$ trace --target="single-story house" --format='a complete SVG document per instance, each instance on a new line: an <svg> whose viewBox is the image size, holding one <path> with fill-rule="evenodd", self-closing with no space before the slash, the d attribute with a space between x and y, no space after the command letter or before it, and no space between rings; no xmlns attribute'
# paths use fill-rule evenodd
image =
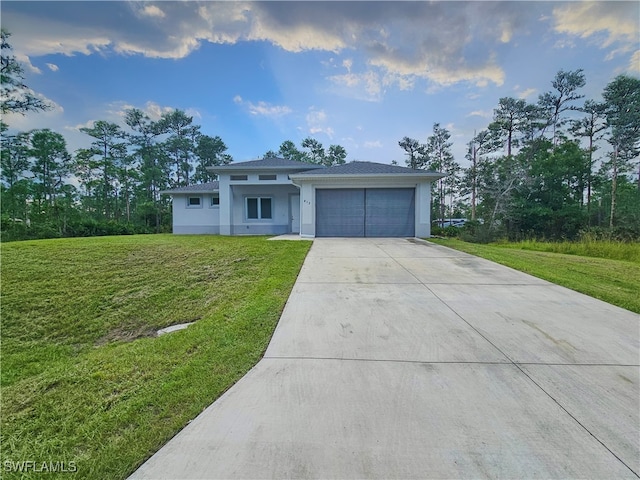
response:
<svg viewBox="0 0 640 480"><path fill-rule="evenodd" d="M328 167L278 158L266 158L208 168L211 172L218 175L219 181L162 191L173 198L173 230L175 234L274 235L296 233L308 238L337 236L350 237L430 237L430 215L431 183L445 175L441 173L378 163L356 161L336 166Z"/></svg>

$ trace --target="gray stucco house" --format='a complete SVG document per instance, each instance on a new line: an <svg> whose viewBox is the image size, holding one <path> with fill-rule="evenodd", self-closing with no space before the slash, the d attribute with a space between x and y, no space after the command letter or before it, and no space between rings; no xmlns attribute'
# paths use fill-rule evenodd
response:
<svg viewBox="0 0 640 480"><path fill-rule="evenodd" d="M327 167L277 158L267 158L209 168L218 175L219 181L163 191L173 198L173 234L190 234L252 235L296 233L307 238L336 236L359 237L430 237L430 215L431 183L444 176L440 173L377 163L356 161L337 166Z"/></svg>

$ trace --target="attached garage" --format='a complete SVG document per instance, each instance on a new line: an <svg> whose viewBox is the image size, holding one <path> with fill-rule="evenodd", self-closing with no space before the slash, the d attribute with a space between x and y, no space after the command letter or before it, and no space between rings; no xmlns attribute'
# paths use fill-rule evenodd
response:
<svg viewBox="0 0 640 480"><path fill-rule="evenodd" d="M430 237L430 217L431 183L445 175L437 172L411 169L398 166L360 161L288 175L293 184L300 188L301 221L301 237Z"/></svg>
<svg viewBox="0 0 640 480"><path fill-rule="evenodd" d="M322 189L318 188L316 192L316 236L321 237L415 237L415 188L358 188Z"/></svg>

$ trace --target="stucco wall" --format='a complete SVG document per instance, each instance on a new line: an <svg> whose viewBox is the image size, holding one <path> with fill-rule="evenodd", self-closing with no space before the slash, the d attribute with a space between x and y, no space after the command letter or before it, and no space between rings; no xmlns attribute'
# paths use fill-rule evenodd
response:
<svg viewBox="0 0 640 480"><path fill-rule="evenodd" d="M219 221L219 206L211 206L211 194L190 194L188 195L173 195L173 233L178 234L220 234ZM202 198L200 207L195 207L187 206L187 201L189 197L197 197Z"/></svg>

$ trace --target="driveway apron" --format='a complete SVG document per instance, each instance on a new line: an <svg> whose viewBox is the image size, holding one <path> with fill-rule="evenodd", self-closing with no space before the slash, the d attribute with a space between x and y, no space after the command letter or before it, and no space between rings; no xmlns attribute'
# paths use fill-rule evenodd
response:
<svg viewBox="0 0 640 480"><path fill-rule="evenodd" d="M376 478L380 479L481 478L640 478L640 316L503 266L424 241L408 239L325 239L315 239L263 359L243 378L188 425L131 476L136 479Z"/></svg>

